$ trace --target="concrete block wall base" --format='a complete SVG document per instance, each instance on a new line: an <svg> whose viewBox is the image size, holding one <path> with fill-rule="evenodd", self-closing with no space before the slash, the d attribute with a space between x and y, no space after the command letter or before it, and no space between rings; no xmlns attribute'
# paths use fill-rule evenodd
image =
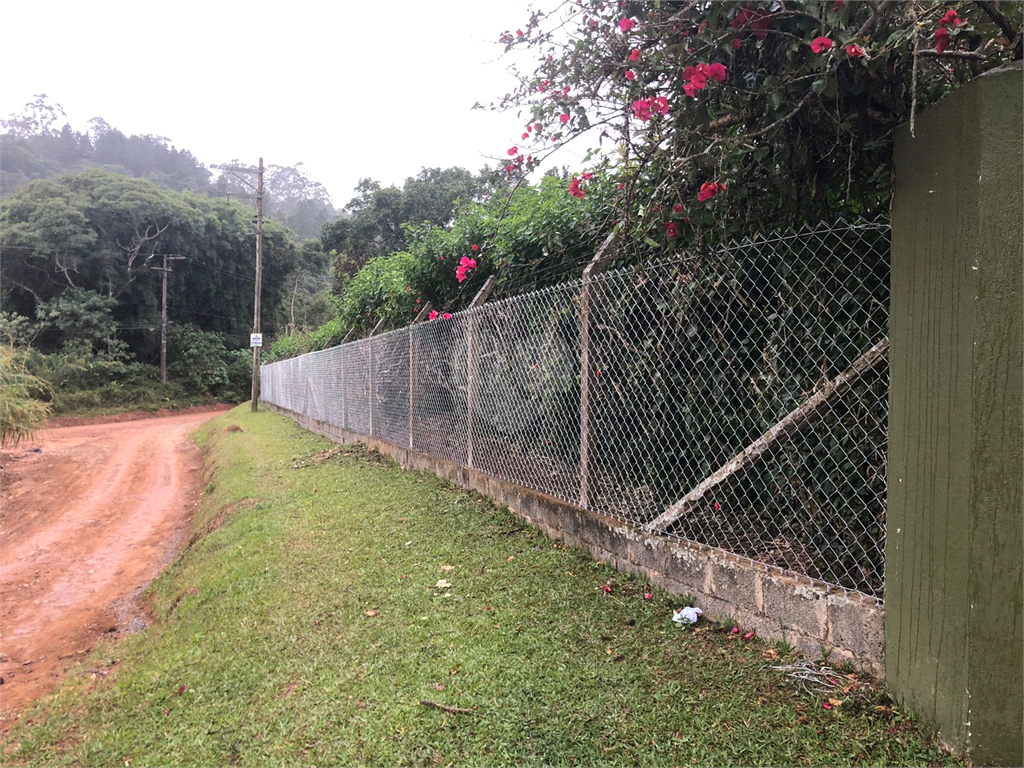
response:
<svg viewBox="0 0 1024 768"><path fill-rule="evenodd" d="M762 639L783 640L808 657L817 658L825 651L833 664L848 662L881 677L884 672L883 610L875 600L829 586L804 576L799 576L714 548L642 530L639 526L575 506L533 490L430 455L339 428L267 403L267 408L292 418L305 428L341 443L359 443L390 457L405 468L427 472L487 496L555 539L589 552L596 559L646 579L650 583L678 596L690 595L708 618L734 622L746 631L755 630Z"/></svg>

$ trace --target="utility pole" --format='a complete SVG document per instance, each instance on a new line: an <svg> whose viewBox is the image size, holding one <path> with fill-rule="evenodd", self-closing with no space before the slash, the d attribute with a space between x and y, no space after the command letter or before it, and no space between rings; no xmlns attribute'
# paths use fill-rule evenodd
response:
<svg viewBox="0 0 1024 768"><path fill-rule="evenodd" d="M256 262L253 334L261 334L261 329L260 307L261 301L262 263L263 205L263 158L259 157L256 205L257 210L256 225ZM253 413L257 412L260 393L260 346L253 346L253 368L251 390L251 409Z"/></svg>
<svg viewBox="0 0 1024 768"><path fill-rule="evenodd" d="M154 269L162 272L162 299L161 322L161 344L160 367L160 381L166 384L167 378L166 354L167 346L167 328L168 324L167 311L168 287L168 275L172 270L168 265L168 261L175 260L182 260L187 257L167 254L163 254L163 267L155 267Z"/></svg>
<svg viewBox="0 0 1024 768"><path fill-rule="evenodd" d="M255 218L256 228L256 262L253 334L261 334L260 312L262 273L263 199L263 177L264 171L263 158L259 157L258 168L242 168L212 163L210 167L230 172L243 183L252 188L251 184L238 174L244 173L248 174L257 173L256 202L257 213ZM260 382L260 375L259 371L261 347L255 344L251 344L253 351L253 367L251 387L251 411L255 413L258 409Z"/></svg>

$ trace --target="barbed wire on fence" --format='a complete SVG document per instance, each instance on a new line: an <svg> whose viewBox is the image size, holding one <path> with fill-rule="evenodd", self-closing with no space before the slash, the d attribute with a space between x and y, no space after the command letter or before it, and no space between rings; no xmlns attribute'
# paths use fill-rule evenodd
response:
<svg viewBox="0 0 1024 768"><path fill-rule="evenodd" d="M888 367L889 228L871 222L804 229L681 256L665 262L618 270L505 299L451 316L262 367L263 397L268 403L362 434L427 453L639 525L651 532L687 539L880 599L884 590Z"/></svg>

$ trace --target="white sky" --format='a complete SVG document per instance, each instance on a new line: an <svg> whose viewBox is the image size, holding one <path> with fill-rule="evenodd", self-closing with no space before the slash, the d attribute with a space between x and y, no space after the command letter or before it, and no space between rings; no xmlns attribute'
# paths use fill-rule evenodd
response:
<svg viewBox="0 0 1024 768"><path fill-rule="evenodd" d="M184 0L169 2L11 2L0 13L4 34L5 71L0 78L0 117L19 112L39 92L63 107L74 129L86 131L88 119L99 116L125 134L160 134L207 165L237 159L254 165L262 154L265 163L288 166L302 162L310 177L326 186L337 208L348 202L359 177L400 184L423 167L463 166L474 173L519 140L523 125L514 112L472 111L472 104L494 102L515 85L496 41L503 31L524 26L529 15L527 0L395 0L389 3L292 1L272 4ZM578 165L580 154L559 156L558 164ZM538 7L552 8L555 0L538 0Z"/></svg>

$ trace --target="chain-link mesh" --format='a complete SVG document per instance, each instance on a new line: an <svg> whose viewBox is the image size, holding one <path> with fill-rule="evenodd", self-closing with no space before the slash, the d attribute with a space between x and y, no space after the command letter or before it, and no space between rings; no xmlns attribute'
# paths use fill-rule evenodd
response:
<svg viewBox="0 0 1024 768"><path fill-rule="evenodd" d="M576 281L317 353L263 366L263 399L281 407L454 462L638 524L651 531L706 544L879 598L883 595L887 444L889 232L887 225L866 224L796 232Z"/></svg>

